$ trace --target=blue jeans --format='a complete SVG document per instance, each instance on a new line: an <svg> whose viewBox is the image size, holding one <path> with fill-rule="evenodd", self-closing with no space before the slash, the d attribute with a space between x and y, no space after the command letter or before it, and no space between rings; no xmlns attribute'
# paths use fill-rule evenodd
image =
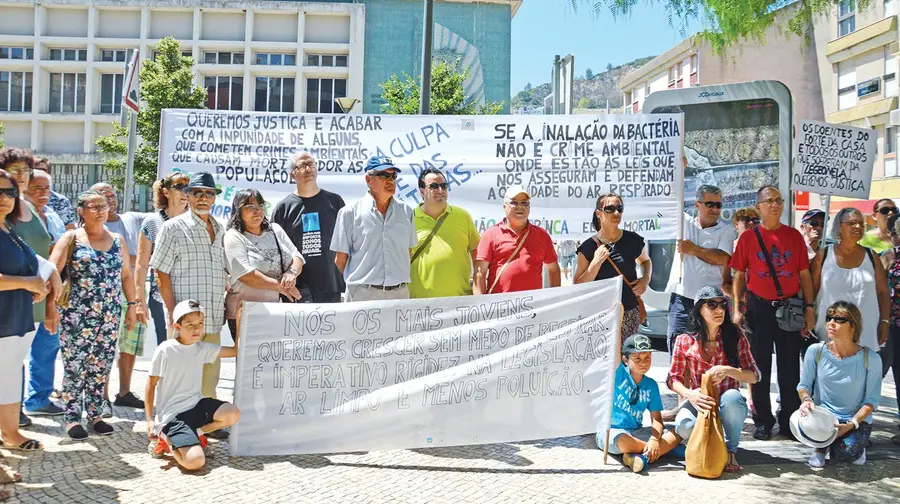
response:
<svg viewBox="0 0 900 504"><path fill-rule="evenodd" d="M153 321L158 345L160 345L167 340L167 321L165 311L162 303L156 300L151 296L147 304Z"/></svg>
<svg viewBox="0 0 900 504"><path fill-rule="evenodd" d="M43 323L40 322L29 352L27 397L23 393L24 401L24 409L32 411L43 408L51 404L50 396L53 391L56 358L60 348L59 333L52 334L47 331Z"/></svg>
<svg viewBox="0 0 900 504"><path fill-rule="evenodd" d="M747 417L748 407L745 399L738 389L729 389L719 399L720 417L723 427L726 446L729 453L735 453L737 450L743 425ZM689 402L679 410L676 417L675 424L676 433L686 441L689 439L696 422L696 414Z"/></svg>
<svg viewBox="0 0 900 504"><path fill-rule="evenodd" d="M675 293L671 293L667 316L668 320L667 335L667 346L670 357L673 355L675 339L680 335L688 332L687 325L689 316L694 307L694 302L692 299L679 295Z"/></svg>

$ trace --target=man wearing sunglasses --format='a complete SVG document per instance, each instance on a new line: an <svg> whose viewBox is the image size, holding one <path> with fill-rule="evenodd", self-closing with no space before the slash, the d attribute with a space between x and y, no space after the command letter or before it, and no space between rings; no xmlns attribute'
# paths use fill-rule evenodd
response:
<svg viewBox="0 0 900 504"><path fill-rule="evenodd" d="M464 208L448 205L449 187L443 172L435 168L426 168L420 173L418 181L420 195L424 202L414 209L414 220L419 243L413 253L411 264L410 297L415 298L428 298L472 295L471 280L476 251L480 238L471 215Z"/></svg>
<svg viewBox="0 0 900 504"><path fill-rule="evenodd" d="M822 245L822 240L825 214L823 210L817 209L810 209L802 216L801 221L800 230L807 245L807 254L811 262Z"/></svg>
<svg viewBox="0 0 900 504"><path fill-rule="evenodd" d="M342 273L347 285L346 302L359 301L401 299L409 299L410 261L413 250L418 244L412 209L394 197L400 170L389 156L374 156L368 160L365 169L365 179L369 190L356 204L345 206L339 211L330 247L335 253L335 264Z"/></svg>
<svg viewBox="0 0 900 504"><path fill-rule="evenodd" d="M149 266L156 271L159 290L168 314L169 339L176 337L172 315L177 304L190 299L196 300L203 307L204 325L202 341L220 345L220 334L225 321L225 307L224 298L228 276L223 244L224 228L210 214L217 196L222 191L216 187L214 176L206 171L192 174L186 190L190 210L166 221L158 234ZM203 367L202 392L207 397L215 399L220 369L220 358ZM227 438L229 434L223 430L206 434L213 438Z"/></svg>
<svg viewBox="0 0 900 504"><path fill-rule="evenodd" d="M892 200L887 198L883 198L876 201L872 215L877 227L867 232L858 244L871 249L880 254L892 248L892 242L891 233L887 223L889 218L893 215L898 214L898 208Z"/></svg>
<svg viewBox="0 0 900 504"><path fill-rule="evenodd" d="M671 282L677 282L671 290L668 317L667 342L670 355L672 355L675 339L681 334L688 332L687 325L689 315L694 306L694 298L705 285L722 285L724 272L731 258L736 237L736 232L730 224L719 220L722 207L722 192L717 186L703 185L697 189L695 207L698 215L684 221L684 239L677 242L677 249L684 261L680 273L677 265L672 267Z"/></svg>

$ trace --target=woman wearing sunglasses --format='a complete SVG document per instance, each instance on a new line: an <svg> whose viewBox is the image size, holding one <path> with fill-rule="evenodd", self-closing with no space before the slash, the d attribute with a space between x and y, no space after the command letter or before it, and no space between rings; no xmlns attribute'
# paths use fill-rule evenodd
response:
<svg viewBox="0 0 900 504"><path fill-rule="evenodd" d="M890 297L887 282L887 275L881 262L874 257L874 253L860 244L865 228L865 221L861 212L853 208L843 208L835 215L831 234L838 244L827 246L818 252L811 266L811 271L818 312L816 331L819 337L826 338L826 314L824 308L838 301L849 301L859 308L866 323L861 329L860 344L876 352L888 340L890 321Z"/></svg>
<svg viewBox="0 0 900 504"><path fill-rule="evenodd" d="M642 320L640 297L646 290L651 278L652 263L643 238L634 232L620 229L624 208L623 199L618 195L609 193L599 196L592 218L592 224L597 233L582 243L578 249L577 263L574 279L575 284L623 276L624 284L621 300L625 311L621 331L621 342L637 332ZM638 279L636 271L637 264L641 267L642 275Z"/></svg>
<svg viewBox="0 0 900 504"><path fill-rule="evenodd" d="M752 354L747 337L731 320L728 302L722 290L716 286L706 286L697 294L694 307L690 315L689 326L696 332L679 335L676 339L671 367L667 379L667 386L686 401L676 416L675 423L676 433L687 441L693 430L699 410L708 410L717 405L716 400L700 391L703 374L709 374L717 387L719 395L718 405L729 457L725 472L738 472L741 468L736 458L741 431L748 412L747 402L739 390L741 383L754 384L760 379L760 373Z"/></svg>
<svg viewBox="0 0 900 504"><path fill-rule="evenodd" d="M167 338L167 321L164 310L162 298L155 280L155 275L151 275L150 282L149 303L145 298L145 289L150 260L157 236L165 221L182 214L188 210L188 200L185 192L190 179L186 173L174 172L153 183L153 203L157 211L146 218L141 225L137 247L135 273L136 313L145 318L148 311L152 317L157 337L157 344L162 344Z"/></svg>
<svg viewBox="0 0 900 504"><path fill-rule="evenodd" d="M860 241L860 245L871 249L880 254L888 250L892 247L892 242L889 228L887 222L890 216L898 214L898 208L892 200L888 198L883 198L876 201L872 216L876 223L876 227L865 234L864 238Z"/></svg>
<svg viewBox="0 0 900 504"><path fill-rule="evenodd" d="M853 304L842 300L829 306L825 312L826 327L830 342L813 344L804 357L800 383L797 388L801 400L800 415L805 416L817 408L825 408L838 418L837 437L829 447L815 450L808 460L809 465L814 468L824 467L826 451L831 451L831 461L850 461L857 466L866 462L865 448L871 433L872 413L880 403L882 380L881 373L881 360L878 354L860 345L860 338L865 325L862 312Z"/></svg>

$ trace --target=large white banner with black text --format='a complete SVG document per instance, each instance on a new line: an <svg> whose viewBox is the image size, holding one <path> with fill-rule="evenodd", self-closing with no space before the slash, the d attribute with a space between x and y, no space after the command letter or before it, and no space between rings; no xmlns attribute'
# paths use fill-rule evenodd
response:
<svg viewBox="0 0 900 504"><path fill-rule="evenodd" d="M246 303L241 318L234 401L241 410L241 421L232 429L231 455L275 455L415 448L507 442L568 436L603 431L609 426L620 319L621 280L617 278L569 287L486 296L321 305Z"/></svg>

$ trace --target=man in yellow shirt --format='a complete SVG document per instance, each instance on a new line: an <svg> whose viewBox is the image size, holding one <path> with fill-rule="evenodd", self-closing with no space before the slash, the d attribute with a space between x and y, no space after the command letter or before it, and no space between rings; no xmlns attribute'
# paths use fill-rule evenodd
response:
<svg viewBox="0 0 900 504"><path fill-rule="evenodd" d="M463 209L448 204L448 185L442 172L434 168L424 169L418 179L419 191L423 201L414 211L414 219L419 245L414 249L411 259L411 281L409 289L411 298L428 298L472 295L471 283L475 252L480 238L470 214Z"/></svg>

